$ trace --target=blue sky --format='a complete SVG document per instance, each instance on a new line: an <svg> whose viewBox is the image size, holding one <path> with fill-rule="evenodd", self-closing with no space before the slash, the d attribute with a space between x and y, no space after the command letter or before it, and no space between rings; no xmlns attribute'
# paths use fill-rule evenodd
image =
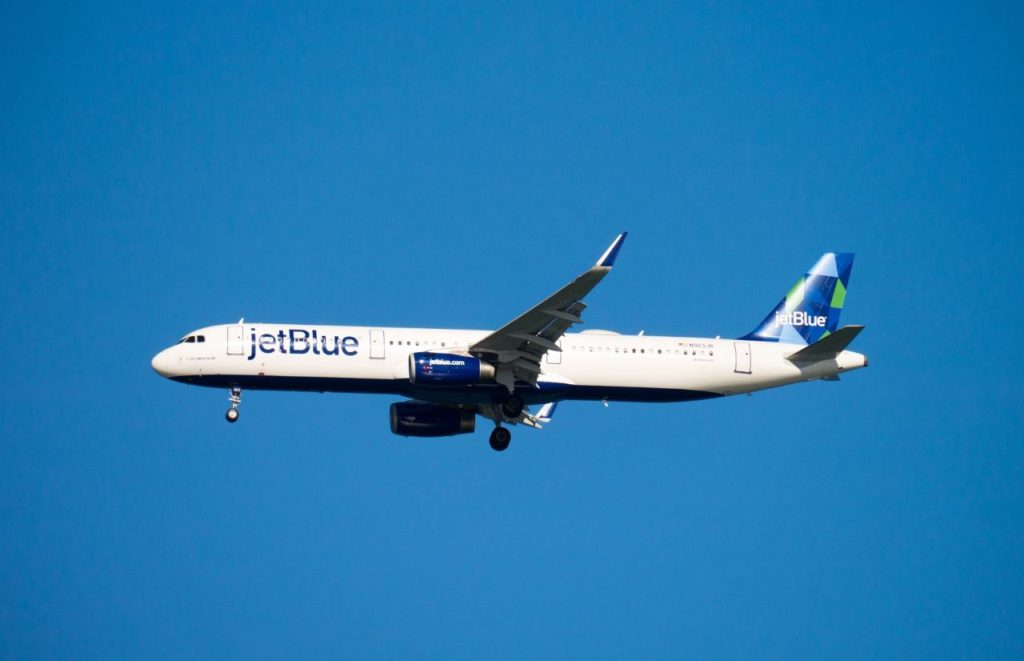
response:
<svg viewBox="0 0 1024 661"><path fill-rule="evenodd" d="M1014 3L945 3L924 9L876 4L385 4L115 5L35 3L8 7L0 29L0 288L6 345L0 404L0 650L10 658L633 658L1019 658L1024 652L1024 503L1019 290L1024 161L1021 11ZM805 384L748 397L678 405L568 403L547 430L518 430L508 453L489 450L485 434L436 440L392 437L384 397L246 393L241 423L225 424L226 393L168 383L150 371L150 356L192 328L237 320L488 328L507 321L586 268L623 229L632 232L613 273L589 298L587 326L636 333L738 336L750 330L822 251L857 252L843 321L868 326L855 343L872 365L835 383Z"/></svg>

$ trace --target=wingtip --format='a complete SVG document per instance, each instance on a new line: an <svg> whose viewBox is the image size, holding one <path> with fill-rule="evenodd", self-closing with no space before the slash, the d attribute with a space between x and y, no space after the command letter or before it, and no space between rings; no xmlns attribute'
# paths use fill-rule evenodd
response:
<svg viewBox="0 0 1024 661"><path fill-rule="evenodd" d="M628 234L627 230L618 235L609 247L597 262L596 266L610 268L614 265L620 250Z"/></svg>
<svg viewBox="0 0 1024 661"><path fill-rule="evenodd" d="M558 402L551 402L542 406L535 418L540 422L546 424L550 422L558 405Z"/></svg>

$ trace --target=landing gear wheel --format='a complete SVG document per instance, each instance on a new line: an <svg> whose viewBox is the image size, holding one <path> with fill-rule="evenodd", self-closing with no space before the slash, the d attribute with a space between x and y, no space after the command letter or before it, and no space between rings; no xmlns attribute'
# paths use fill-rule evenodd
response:
<svg viewBox="0 0 1024 661"><path fill-rule="evenodd" d="M225 415L226 420L230 423L235 423L238 419L240 414L238 409L241 401L241 388L238 386L231 386L229 399L231 403L231 408L228 409Z"/></svg>
<svg viewBox="0 0 1024 661"><path fill-rule="evenodd" d="M511 432L507 429L503 427L496 427L492 432L490 436L489 442L492 449L499 452L506 450L509 446L511 439Z"/></svg>
<svg viewBox="0 0 1024 661"><path fill-rule="evenodd" d="M524 402L518 395L510 395L501 405L501 410L503 415L510 420L517 420L522 413L524 408Z"/></svg>

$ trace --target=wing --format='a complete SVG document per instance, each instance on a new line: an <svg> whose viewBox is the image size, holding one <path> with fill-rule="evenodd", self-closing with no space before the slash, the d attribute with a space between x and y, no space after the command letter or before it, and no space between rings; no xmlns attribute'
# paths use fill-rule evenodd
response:
<svg viewBox="0 0 1024 661"><path fill-rule="evenodd" d="M471 354L488 360L496 365L496 380L512 393L516 382L523 382L534 386L541 369L541 360L546 351L561 351L556 342L573 323L582 323L581 315L586 306L582 299L610 272L626 237L627 233L623 231L611 244L594 266L537 305L469 348Z"/></svg>

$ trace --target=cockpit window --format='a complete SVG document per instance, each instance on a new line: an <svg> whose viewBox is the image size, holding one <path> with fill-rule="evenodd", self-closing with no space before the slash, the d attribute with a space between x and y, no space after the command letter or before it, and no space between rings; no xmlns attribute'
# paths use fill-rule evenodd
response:
<svg viewBox="0 0 1024 661"><path fill-rule="evenodd" d="M205 336L201 335L198 335L197 338L197 342L201 343L205 342Z"/></svg>
<svg viewBox="0 0 1024 661"><path fill-rule="evenodd" d="M188 336L185 341L187 343L195 343L197 337L193 336Z"/></svg>

